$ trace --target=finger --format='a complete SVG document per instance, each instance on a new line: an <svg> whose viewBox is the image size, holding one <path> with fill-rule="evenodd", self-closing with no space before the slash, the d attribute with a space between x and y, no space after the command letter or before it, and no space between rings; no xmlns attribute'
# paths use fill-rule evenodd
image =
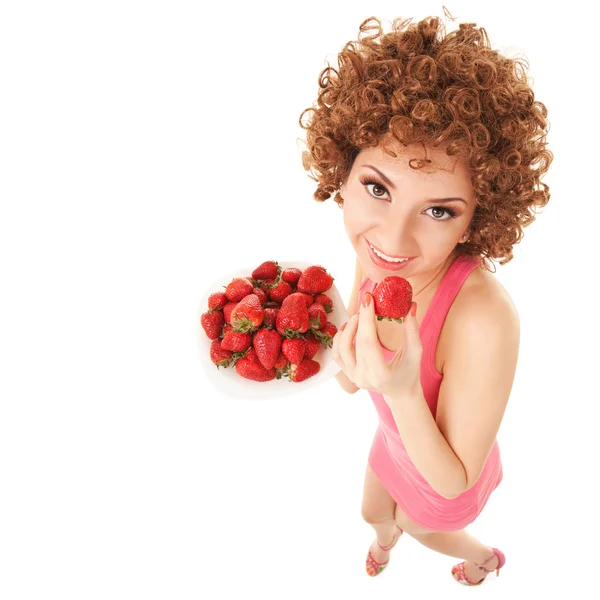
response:
<svg viewBox="0 0 600 600"><path fill-rule="evenodd" d="M353 342L356 335L358 320L358 316L354 315L350 320L342 333L342 336L340 340L339 351L342 360L346 368L346 374L350 375L353 374L356 367L356 354Z"/></svg>
<svg viewBox="0 0 600 600"><path fill-rule="evenodd" d="M331 350L333 360L338 364L343 371L344 367L339 350L340 342L344 329L348 323L346 321L334 335Z"/></svg>
<svg viewBox="0 0 600 600"><path fill-rule="evenodd" d="M375 323L376 319L373 297L370 293L366 292L363 297L363 302L359 314L359 319L356 345L357 347L356 360L358 364L364 364L367 366L373 366L370 364L378 355L383 361L383 353L380 346ZM368 306L364 305L364 301L368 301Z"/></svg>

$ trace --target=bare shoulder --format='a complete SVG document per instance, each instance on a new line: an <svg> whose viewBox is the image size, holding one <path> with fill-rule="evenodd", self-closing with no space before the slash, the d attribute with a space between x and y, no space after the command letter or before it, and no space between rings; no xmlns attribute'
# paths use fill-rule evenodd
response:
<svg viewBox="0 0 600 600"><path fill-rule="evenodd" d="M518 339L520 335L520 323L517 309L509 293L493 273L480 269L475 269L464 283L451 306L444 327L442 357L440 373L444 374L444 368L449 349L456 348L467 331L475 331L487 322L491 325L495 323L501 325L506 332L512 332L512 340Z"/></svg>

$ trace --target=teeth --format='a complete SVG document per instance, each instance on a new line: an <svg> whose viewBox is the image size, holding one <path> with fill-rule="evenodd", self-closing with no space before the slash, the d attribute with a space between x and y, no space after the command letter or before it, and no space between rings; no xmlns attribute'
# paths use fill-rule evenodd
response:
<svg viewBox="0 0 600 600"><path fill-rule="evenodd" d="M388 256L380 252L371 245L371 249L373 250L375 254L387 261L397 263L404 262L409 259L400 259L388 257Z"/></svg>

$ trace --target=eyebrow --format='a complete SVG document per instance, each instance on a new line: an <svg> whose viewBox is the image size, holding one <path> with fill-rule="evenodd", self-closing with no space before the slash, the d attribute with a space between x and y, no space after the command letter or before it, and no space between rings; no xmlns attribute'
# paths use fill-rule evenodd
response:
<svg viewBox="0 0 600 600"><path fill-rule="evenodd" d="M386 184L390 186L393 190L397 190L396 186L392 182L386 175L373 166L364 164L364 167L370 168L376 172L383 180ZM428 199L427 202L447 203L455 201L460 201L467 205L467 202L463 198L457 197L450 197L448 198L432 199Z"/></svg>

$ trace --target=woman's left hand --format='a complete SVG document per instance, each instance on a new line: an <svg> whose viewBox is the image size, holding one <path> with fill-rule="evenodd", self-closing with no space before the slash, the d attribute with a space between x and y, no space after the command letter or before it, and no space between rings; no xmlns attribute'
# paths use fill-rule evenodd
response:
<svg viewBox="0 0 600 600"><path fill-rule="evenodd" d="M416 317L411 314L412 310L416 311L416 303L412 303L409 313L397 327L405 327L405 345L387 364L377 335L374 302L371 294L365 292L362 300L370 299L369 307L362 305L358 314L351 318L344 329L337 332L333 339L332 351L334 360L341 368L349 379L359 388L375 391L394 398L402 397L419 389L420 385L420 371L422 352L422 346L418 330L419 326ZM356 344L352 343L356 336Z"/></svg>

